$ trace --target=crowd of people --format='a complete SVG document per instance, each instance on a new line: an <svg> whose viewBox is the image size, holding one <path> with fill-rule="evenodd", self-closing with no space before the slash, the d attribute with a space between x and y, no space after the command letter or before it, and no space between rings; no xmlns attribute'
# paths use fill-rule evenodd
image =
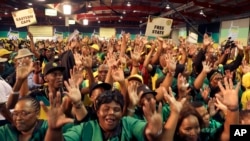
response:
<svg viewBox="0 0 250 141"><path fill-rule="evenodd" d="M188 41L180 36L178 43L174 43L171 39L164 39L159 37L150 40L146 37L138 35L132 40L129 33L123 33L120 38L112 37L106 40L101 40L97 36L80 38L77 34L67 41L59 37L57 41L43 40L34 42L32 33L28 32L29 40L1 40L0 49L0 139L6 141L36 141L41 140L52 141L56 140L77 141L81 140L104 141L152 140L167 141L230 141L230 125L245 124L250 124L250 92L250 62L249 58L250 48L235 40L234 47L230 44L223 44L219 47L214 47L212 38L204 33L203 42L199 44Z"/></svg>

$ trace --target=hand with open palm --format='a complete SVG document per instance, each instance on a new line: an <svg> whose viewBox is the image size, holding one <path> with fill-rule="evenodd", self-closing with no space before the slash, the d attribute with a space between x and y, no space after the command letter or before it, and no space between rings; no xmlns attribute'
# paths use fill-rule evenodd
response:
<svg viewBox="0 0 250 141"><path fill-rule="evenodd" d="M71 123L75 120L66 117L63 111L63 109L61 105L64 105L61 102L61 95L59 91L56 94L56 98L55 96L54 98L52 93L49 93L49 96L50 108L46 107L43 102L40 102L41 105L47 115L48 119L47 118L48 124L48 128L52 129L53 130L60 130L64 124Z"/></svg>
<svg viewBox="0 0 250 141"><path fill-rule="evenodd" d="M156 100L152 98L148 101L146 99L143 103L143 109L144 115L148 123L146 131L145 131L148 135L156 137L157 136L159 136L162 132L163 125L162 114L162 106L161 102L158 106L158 110L156 110Z"/></svg>

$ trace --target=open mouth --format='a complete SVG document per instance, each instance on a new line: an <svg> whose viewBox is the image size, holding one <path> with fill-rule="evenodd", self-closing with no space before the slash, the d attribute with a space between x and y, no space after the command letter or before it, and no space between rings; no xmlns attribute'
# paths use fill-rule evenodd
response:
<svg viewBox="0 0 250 141"><path fill-rule="evenodd" d="M115 122L115 118L106 118L105 120L108 125L113 125Z"/></svg>

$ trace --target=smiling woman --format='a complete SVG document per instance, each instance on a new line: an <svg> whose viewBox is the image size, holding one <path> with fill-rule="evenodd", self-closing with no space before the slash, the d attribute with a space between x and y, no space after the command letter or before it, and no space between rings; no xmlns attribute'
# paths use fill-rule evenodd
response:
<svg viewBox="0 0 250 141"><path fill-rule="evenodd" d="M32 98L32 97L26 96L28 97L23 97L19 99L19 100L15 106L13 113L13 125L9 124L0 127L0 139L3 140L7 141L12 140L17 140L21 141L32 140L42 141L47 129L47 122L46 122L42 120L38 120L38 116L40 111L40 107L39 102Z"/></svg>
<svg viewBox="0 0 250 141"><path fill-rule="evenodd" d="M99 141L103 140L118 141L125 141L136 140L134 141L152 140L159 136L162 132L162 122L161 115L156 113L151 117L154 117L147 122L129 117L122 117L122 111L124 104L123 97L119 91L109 91L111 90L103 92L101 95L99 95L96 101L97 117L99 118L96 120L91 120L87 122L83 122L79 125L74 126L66 131L63 135L61 129L62 124L67 123L66 118L61 118L61 113L56 112L62 109L59 105L55 103L51 103L52 107L48 110L50 115L48 119L49 127L46 134L45 140L58 140L75 141L84 140L88 141L92 140Z"/></svg>

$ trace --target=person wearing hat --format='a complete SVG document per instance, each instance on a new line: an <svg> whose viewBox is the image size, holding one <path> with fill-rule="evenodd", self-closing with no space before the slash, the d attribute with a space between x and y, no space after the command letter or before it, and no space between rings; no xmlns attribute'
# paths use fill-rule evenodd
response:
<svg viewBox="0 0 250 141"><path fill-rule="evenodd" d="M55 62L51 62L47 63L44 69L44 74L43 78L46 83L46 87L45 85L42 89L36 89L31 92L30 95L39 101L43 101L43 103L47 106L49 106L49 93L57 94L55 93L58 91L63 92L63 72L65 69L64 67ZM44 111L41 111L40 116L41 119L46 119L46 115L45 115ZM61 93L61 97L63 97L65 95Z"/></svg>
<svg viewBox="0 0 250 141"><path fill-rule="evenodd" d="M8 98L11 93L13 93L12 88L1 76L0 74L0 77L0 126L12 121L11 115L9 111L6 107L6 103ZM1 58L0 56L0 73L3 71L4 71L5 63L6 61L7 63L7 59L5 58Z"/></svg>
<svg viewBox="0 0 250 141"><path fill-rule="evenodd" d="M147 85L143 84L142 84L137 87L137 95L139 99L139 100L137 105L133 105L129 104L128 109L128 115L132 116L133 117L138 119L145 120L145 115L143 109L144 105L145 107L145 102L152 106L157 106L151 108L154 109L158 107L158 102L157 104L155 96L158 95L156 94L158 93L150 89ZM163 121L167 121L166 120L169 116L170 111L169 106L168 104L163 104L162 111L162 115Z"/></svg>
<svg viewBox="0 0 250 141"><path fill-rule="evenodd" d="M4 48L0 48L0 57L7 59L7 60L9 60L4 62L5 66L5 70L0 73L1 77L5 79L11 74L14 70L15 69L13 64L9 62L11 54L12 54L12 51L10 51Z"/></svg>

